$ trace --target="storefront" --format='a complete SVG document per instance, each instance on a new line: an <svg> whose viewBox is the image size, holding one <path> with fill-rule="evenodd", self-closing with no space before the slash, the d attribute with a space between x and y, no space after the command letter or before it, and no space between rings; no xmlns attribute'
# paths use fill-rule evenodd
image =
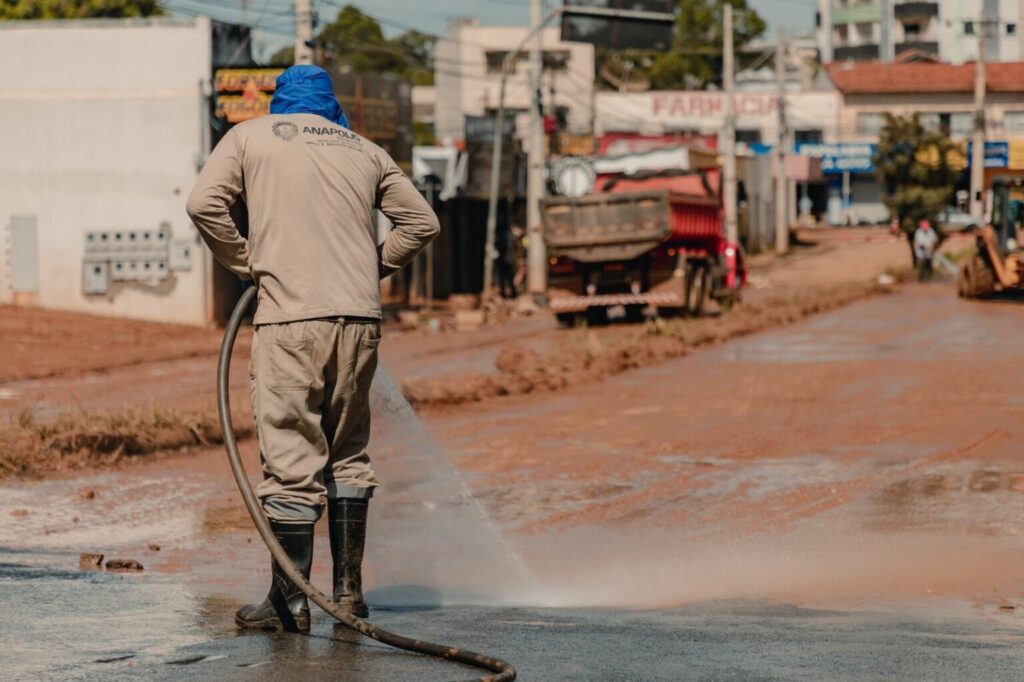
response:
<svg viewBox="0 0 1024 682"><path fill-rule="evenodd" d="M803 143L796 146L797 154L820 159L824 181L815 189L818 196L814 210L820 210L822 197L825 201L824 212L825 221L831 225L848 225L868 223L882 223L888 220L889 212L885 205L882 190L874 175L874 158L877 152L877 145L857 143L820 144L814 143ZM825 196L821 197L822 190Z"/></svg>

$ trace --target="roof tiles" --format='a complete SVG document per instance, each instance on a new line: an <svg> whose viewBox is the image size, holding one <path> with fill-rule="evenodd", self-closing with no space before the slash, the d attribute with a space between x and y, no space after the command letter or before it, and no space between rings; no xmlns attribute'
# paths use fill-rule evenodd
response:
<svg viewBox="0 0 1024 682"><path fill-rule="evenodd" d="M844 94L902 94L925 93L956 93L973 92L975 63L959 65L920 62L902 63L859 62L836 62L826 65L826 70L838 90ZM1024 92L1024 62L1003 62L985 64L987 90L993 92Z"/></svg>

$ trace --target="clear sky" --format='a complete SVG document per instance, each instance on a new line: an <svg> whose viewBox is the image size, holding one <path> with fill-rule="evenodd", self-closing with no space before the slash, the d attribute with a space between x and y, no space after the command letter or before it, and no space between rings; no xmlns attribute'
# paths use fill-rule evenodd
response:
<svg viewBox="0 0 1024 682"><path fill-rule="evenodd" d="M442 32L453 17L466 16L478 17L482 23L526 23L529 16L529 0L444 0L434 3L421 0L360 0L353 3L364 11L380 18L422 26L428 32L437 33ZM816 0L747 0L768 22L772 33L780 26L792 32L808 32L813 29Z"/></svg>
<svg viewBox="0 0 1024 682"><path fill-rule="evenodd" d="M460 17L477 17L482 24L525 24L529 17L529 0L369 0L354 0L352 4L381 21L386 34L392 35L413 27L426 33L443 34L452 19ZM175 12L185 14L204 13L218 19L261 25L265 30L257 34L255 44L259 57L291 43L289 35L295 25L291 16L294 0L165 0L164 4ZM747 0L769 23L769 36L782 26L788 33L809 33L813 30L816 0ZM342 0L312 0L322 23L331 20L346 2Z"/></svg>

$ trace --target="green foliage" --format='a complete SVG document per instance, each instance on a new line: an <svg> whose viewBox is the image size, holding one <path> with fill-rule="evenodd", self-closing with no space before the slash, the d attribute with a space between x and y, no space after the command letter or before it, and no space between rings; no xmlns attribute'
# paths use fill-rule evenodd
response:
<svg viewBox="0 0 1024 682"><path fill-rule="evenodd" d="M655 57L648 74L652 87L659 89L678 89L690 86L704 87L710 84L720 84L723 69L722 46L723 42L722 15L726 0L681 0L678 9L672 49ZM748 6L747 0L728 0L734 10L734 41L737 50L765 32L766 24L757 12ZM756 55L737 54L737 69L742 69L755 59Z"/></svg>
<svg viewBox="0 0 1024 682"><path fill-rule="evenodd" d="M126 18L164 15L164 11L157 0L0 0L0 20L107 18Z"/></svg>
<svg viewBox="0 0 1024 682"><path fill-rule="evenodd" d="M413 122L413 133L414 137L413 144L419 146L430 146L434 145L436 141L435 136L435 132L433 124L420 121Z"/></svg>
<svg viewBox="0 0 1024 682"><path fill-rule="evenodd" d="M921 219L928 219L934 223L939 211L951 201L957 181L965 165L964 153L961 147L941 133L925 129L917 115L897 116L886 114L884 127L879 137L878 150L874 160L877 180L884 186L885 202L893 216L897 217L902 230L910 236Z"/></svg>
<svg viewBox="0 0 1024 682"><path fill-rule="evenodd" d="M294 46L289 45L272 54L266 61L265 59L266 64L276 66L284 66L294 64Z"/></svg>
<svg viewBox="0 0 1024 682"><path fill-rule="evenodd" d="M365 14L352 5L346 5L332 22L323 28L317 37L319 60L325 65L357 73L394 75L417 84L431 84L433 80L432 59L434 44L434 38L418 31L409 31L389 40L384 37L380 24L372 17Z"/></svg>

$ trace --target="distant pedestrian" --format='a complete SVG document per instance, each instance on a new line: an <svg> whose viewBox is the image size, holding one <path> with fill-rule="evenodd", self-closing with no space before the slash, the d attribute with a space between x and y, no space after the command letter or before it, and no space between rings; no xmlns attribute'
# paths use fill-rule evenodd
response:
<svg viewBox="0 0 1024 682"><path fill-rule="evenodd" d="M523 292L527 276L527 253L528 239L522 226L517 225L513 225L511 229L514 239L513 245L515 269L513 280L513 285L516 292Z"/></svg>
<svg viewBox="0 0 1024 682"><path fill-rule="evenodd" d="M500 295L504 298L511 299L517 297L517 292L514 279L517 267L517 252L516 244L518 239L511 225L500 232L498 243L497 274Z"/></svg>
<svg viewBox="0 0 1024 682"><path fill-rule="evenodd" d="M932 277L934 252L938 242L938 236L928 219L921 219L914 234L913 247L918 270L918 277L920 281L929 281Z"/></svg>

